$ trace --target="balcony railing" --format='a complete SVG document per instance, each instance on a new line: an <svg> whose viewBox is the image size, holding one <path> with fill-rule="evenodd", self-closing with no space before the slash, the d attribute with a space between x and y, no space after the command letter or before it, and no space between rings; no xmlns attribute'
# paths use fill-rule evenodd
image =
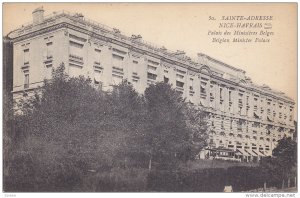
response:
<svg viewBox="0 0 300 198"><path fill-rule="evenodd" d="M100 62L99 61L95 61L94 64L95 65L100 65Z"/></svg>
<svg viewBox="0 0 300 198"><path fill-rule="evenodd" d="M76 55L70 54L69 56L70 58L79 60L83 61L83 57L78 56Z"/></svg>
<svg viewBox="0 0 300 198"><path fill-rule="evenodd" d="M182 87L176 86L176 90L180 91L184 91L184 88Z"/></svg>
<svg viewBox="0 0 300 198"><path fill-rule="evenodd" d="M21 69L25 69L29 67L29 61L28 61L24 62L24 63L21 68Z"/></svg>
<svg viewBox="0 0 300 198"><path fill-rule="evenodd" d="M44 61L44 63L52 62L53 60L53 56L51 55L48 56L47 55Z"/></svg>
<svg viewBox="0 0 300 198"><path fill-rule="evenodd" d="M76 55L70 54L69 57L69 61L75 62L76 63L80 65L83 65L84 61L83 63L83 57L78 56Z"/></svg>

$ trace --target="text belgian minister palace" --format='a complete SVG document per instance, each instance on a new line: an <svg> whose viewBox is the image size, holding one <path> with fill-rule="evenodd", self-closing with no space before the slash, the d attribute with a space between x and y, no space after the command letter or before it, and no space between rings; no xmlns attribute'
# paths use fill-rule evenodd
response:
<svg viewBox="0 0 300 198"><path fill-rule="evenodd" d="M30 93L43 84L43 79L51 79L52 69L58 67L61 63L65 63L66 73L70 76L77 76L81 75L91 78L94 85L105 91L109 91L116 85L126 79L139 93L143 93L149 84L163 81L172 85L186 100L207 113L209 120L209 140L207 149L201 152L198 157L203 158L209 156L213 151L218 151L219 157L226 157L237 154L243 161L256 161L265 156L270 156L279 139L285 136L292 138L295 130L293 114L295 102L283 93L272 89L266 85L256 85L246 76L246 72L199 52L197 60L193 60L182 51L170 51L163 47L157 47L142 40L141 35L124 36L118 29L114 29L85 18L82 14L74 14L63 11L54 13L45 17L43 8L38 8L32 12L33 22L24 25L20 28L15 30L8 35L13 44L13 98L17 100Z"/></svg>

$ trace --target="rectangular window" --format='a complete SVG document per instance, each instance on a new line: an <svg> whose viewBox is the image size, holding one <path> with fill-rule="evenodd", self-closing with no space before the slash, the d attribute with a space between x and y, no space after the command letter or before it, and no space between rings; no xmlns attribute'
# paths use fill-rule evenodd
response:
<svg viewBox="0 0 300 198"><path fill-rule="evenodd" d="M206 95L206 83L205 82L201 82L201 84L200 91L202 95Z"/></svg>
<svg viewBox="0 0 300 198"><path fill-rule="evenodd" d="M51 42L47 43L46 42L47 50L47 59L51 59L53 56L53 43Z"/></svg>
<svg viewBox="0 0 300 198"><path fill-rule="evenodd" d="M29 49L25 49L24 52L24 65L29 64Z"/></svg>
<svg viewBox="0 0 300 198"><path fill-rule="evenodd" d="M73 41L71 41L69 42L70 46L70 54L73 55L80 56L81 58L82 54L83 44L77 43Z"/></svg>
<svg viewBox="0 0 300 198"><path fill-rule="evenodd" d="M112 56L114 60L123 61L124 57L114 54L112 54Z"/></svg>
<svg viewBox="0 0 300 198"><path fill-rule="evenodd" d="M180 79L183 79L185 77L183 75L177 74L176 73L176 77Z"/></svg>
<svg viewBox="0 0 300 198"><path fill-rule="evenodd" d="M169 78L168 78L164 76L164 83L168 83L169 82Z"/></svg>
<svg viewBox="0 0 300 198"><path fill-rule="evenodd" d="M149 65L147 66L148 70L152 70L154 71L158 68L150 65Z"/></svg>
<svg viewBox="0 0 300 198"><path fill-rule="evenodd" d="M223 88L220 88L220 101L223 101Z"/></svg>
<svg viewBox="0 0 300 198"><path fill-rule="evenodd" d="M70 46L69 47L69 58L70 64L68 65L72 65L76 67L81 67L83 64L83 44L78 43L71 41L69 41ZM78 70L76 69L74 68L74 70ZM78 74L74 75L77 76L77 75ZM70 71L69 72L70 74Z"/></svg>
<svg viewBox="0 0 300 198"><path fill-rule="evenodd" d="M101 50L97 49L95 49L95 63L99 65L100 65L100 64Z"/></svg>
<svg viewBox="0 0 300 198"><path fill-rule="evenodd" d="M139 81L140 77L139 77L137 72L133 72L132 75L132 81L137 83Z"/></svg>
<svg viewBox="0 0 300 198"><path fill-rule="evenodd" d="M232 91L229 91L229 102L233 101L232 100Z"/></svg>
<svg viewBox="0 0 300 198"><path fill-rule="evenodd" d="M184 84L183 82L177 81L176 82L176 86L179 87L183 88Z"/></svg>
<svg viewBox="0 0 300 198"><path fill-rule="evenodd" d="M156 80L157 75L155 74L149 73L148 71L147 76L147 78L152 80Z"/></svg>
<svg viewBox="0 0 300 198"><path fill-rule="evenodd" d="M120 67L122 67L123 63L124 57L114 54L112 54L113 60L113 66Z"/></svg>
<svg viewBox="0 0 300 198"><path fill-rule="evenodd" d="M204 86L201 86L201 92L202 94L206 94L206 91Z"/></svg>
<svg viewBox="0 0 300 198"><path fill-rule="evenodd" d="M254 111L257 111L258 108L257 105L254 105Z"/></svg>
<svg viewBox="0 0 300 198"><path fill-rule="evenodd" d="M190 78L190 91L193 91L194 83L194 79L192 78Z"/></svg>
<svg viewBox="0 0 300 198"><path fill-rule="evenodd" d="M24 78L25 76L24 81L24 86L25 90L27 88L29 88L29 74L27 74L29 73L25 74Z"/></svg>

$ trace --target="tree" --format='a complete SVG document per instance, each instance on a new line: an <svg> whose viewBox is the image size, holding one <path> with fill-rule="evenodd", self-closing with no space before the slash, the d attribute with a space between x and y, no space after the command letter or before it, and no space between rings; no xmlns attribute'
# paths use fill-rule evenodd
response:
<svg viewBox="0 0 300 198"><path fill-rule="evenodd" d="M191 147L191 149L189 155L194 158L199 152L200 151L207 146L208 134L208 129L207 114L193 105L189 104L185 110L186 124L190 131Z"/></svg>
<svg viewBox="0 0 300 198"><path fill-rule="evenodd" d="M123 156L128 152L130 145L129 140L139 124L136 120L140 118L139 111L141 111L141 97L128 85L124 83L118 86L110 93L98 90L91 85L91 80L82 76L75 78L70 77L64 73L64 66L63 64L51 73L53 77L50 81L45 81L43 86L32 96L20 101L19 105L21 113L16 116L15 120L16 130L19 134L23 134L24 140L19 143L20 147L13 161L26 161L24 168L15 166L14 171L14 175L19 174L20 181L19 190L25 190L21 186L28 181L27 176L23 174L24 170L31 170L33 180L27 184L32 186L27 189L51 190L56 191L66 190L71 191L80 183L85 174L90 170L103 171L108 171L114 167L118 167L124 164Z"/></svg>
<svg viewBox="0 0 300 198"><path fill-rule="evenodd" d="M144 153L142 148L143 146L142 140L143 141L146 120L146 113L144 98L137 93L131 85L125 79L123 82L113 88L113 91L108 96L110 102L111 100L111 105L113 108L113 114L116 119L114 123L118 130L122 132L122 138L121 145L122 143L121 149L118 154L118 159L124 159L124 167L127 167L129 162L132 164L142 165L143 164L142 160Z"/></svg>
<svg viewBox="0 0 300 198"><path fill-rule="evenodd" d="M145 97L147 108L147 122L148 126L146 127L145 146L149 156L149 169L151 165L152 160L157 163L159 167L164 168L171 166L176 167L176 161L185 161L191 158L193 144L198 137L198 144L206 139L202 135L205 129L196 124L201 116L190 108L180 94L170 87L171 85L164 83L158 83L148 87L145 92ZM201 122L197 123L202 125Z"/></svg>
<svg viewBox="0 0 300 198"><path fill-rule="evenodd" d="M276 163L280 166L284 177L288 177L294 174L295 174L295 167L297 167L297 143L290 137L285 137L280 140L279 141L277 146L276 147L273 151L273 155L276 159Z"/></svg>
<svg viewBox="0 0 300 198"><path fill-rule="evenodd" d="M280 185L282 181L283 180L288 178L295 177L297 174L297 143L289 137L284 137L283 139L279 140L279 141L275 149L273 149L273 156L271 157L267 157L261 160L260 164L260 168L266 179L267 177L269 182L272 181L276 183L276 182Z"/></svg>
<svg viewBox="0 0 300 198"><path fill-rule="evenodd" d="M16 142L13 155L8 164L10 164L8 178L12 178L12 191L90 191L89 185L85 185L85 179L91 170L99 174L110 175L117 170L126 170L130 168L139 168L152 167L152 160L157 168L176 168L177 161L184 162L192 157L194 150L204 146L205 138L205 123L202 113L188 106L179 94L167 84L161 83L149 86L146 90L145 95L139 95L126 80L109 91L105 92L94 87L89 78L79 77L69 77L64 71L64 65L62 64L56 69L52 71L52 80L44 80L44 86L39 88L34 94L19 101L18 106L18 113L14 117L14 129L15 139L10 142ZM99 180L91 179L95 186L99 185Z"/></svg>

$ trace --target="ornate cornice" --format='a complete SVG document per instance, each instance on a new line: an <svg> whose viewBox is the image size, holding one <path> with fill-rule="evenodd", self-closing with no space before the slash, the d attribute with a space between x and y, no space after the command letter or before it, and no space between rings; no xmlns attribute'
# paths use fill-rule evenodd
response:
<svg viewBox="0 0 300 198"><path fill-rule="evenodd" d="M31 32L30 32L27 34L22 35L14 38L12 38L12 40L14 43L17 42L40 35L46 33L62 28L66 28L67 26L67 24L65 23L61 23L59 24L58 24L44 28Z"/></svg>

